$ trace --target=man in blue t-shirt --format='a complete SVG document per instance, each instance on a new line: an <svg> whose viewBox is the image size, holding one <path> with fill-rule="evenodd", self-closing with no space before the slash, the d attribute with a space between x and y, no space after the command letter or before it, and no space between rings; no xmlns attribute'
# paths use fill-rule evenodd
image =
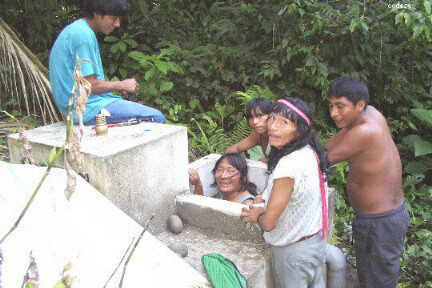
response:
<svg viewBox="0 0 432 288"><path fill-rule="evenodd" d="M78 58L89 60L80 62L82 75L91 83L91 94L88 99L82 121L87 125L94 125L96 115L103 109L107 110L111 115L106 121L112 123L126 121L131 118L144 119L163 123L166 119L161 112L153 108L138 103L125 100L111 92L115 91L125 93L136 93L139 89L139 84L135 79L131 78L120 81L106 81L100 54L96 33L100 32L107 36L121 25L121 17L126 16L130 8L129 0L87 0L83 11L84 17L77 20L65 27L58 36L51 50L49 61L49 71L50 81L56 104L63 116L66 116L68 109L68 99L71 94L74 81L73 72ZM78 121L74 112L74 123Z"/></svg>

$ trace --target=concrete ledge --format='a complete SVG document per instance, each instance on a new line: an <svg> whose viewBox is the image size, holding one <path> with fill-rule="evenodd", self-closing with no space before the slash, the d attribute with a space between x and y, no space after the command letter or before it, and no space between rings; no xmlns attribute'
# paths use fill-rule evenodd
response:
<svg viewBox="0 0 432 288"><path fill-rule="evenodd" d="M84 136L81 143L81 150L84 160L83 170L78 172L88 174L89 182L117 206L139 223L143 225L152 213L156 215L151 231L157 233L163 231L167 217L175 211L174 202L176 195L188 192L187 155L187 132L185 127L153 123L141 123L137 125L109 128L108 135L104 136L96 136L95 131L88 126L85 127ZM56 123L51 125L36 128L25 132L32 147L32 155L37 164L46 162L52 147L63 147L66 134L64 123ZM23 157L24 150L17 134L8 135L8 140L11 162L19 163ZM63 166L63 162L61 158L58 165Z"/></svg>
<svg viewBox="0 0 432 288"><path fill-rule="evenodd" d="M223 237L227 239L241 241L259 243L263 243L262 231L256 223L247 223L241 220L240 216L242 208L247 206L241 204L199 195L180 195L176 197L176 210L178 215L188 224L198 227L210 235L214 235L217 237Z"/></svg>

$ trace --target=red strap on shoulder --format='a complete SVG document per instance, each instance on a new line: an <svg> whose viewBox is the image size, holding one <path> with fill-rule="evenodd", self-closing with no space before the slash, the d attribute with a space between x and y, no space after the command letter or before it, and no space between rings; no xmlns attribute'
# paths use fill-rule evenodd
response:
<svg viewBox="0 0 432 288"><path fill-rule="evenodd" d="M324 176L320 168L320 161L318 156L315 151L314 151L317 161L317 165L320 183L321 196L322 206L322 228L323 238L322 236L323 241L327 241L328 223L328 217L327 196L327 191L325 183Z"/></svg>

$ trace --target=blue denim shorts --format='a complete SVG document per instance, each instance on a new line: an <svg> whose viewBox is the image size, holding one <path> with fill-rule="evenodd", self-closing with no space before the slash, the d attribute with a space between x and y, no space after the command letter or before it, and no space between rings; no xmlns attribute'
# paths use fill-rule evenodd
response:
<svg viewBox="0 0 432 288"><path fill-rule="evenodd" d="M128 121L128 120L133 118L140 119L148 119L152 122L164 123L166 120L165 116L158 110L154 108L147 106L134 102L122 99L116 101L103 108L111 114L111 116L106 118L107 123L116 123ZM84 124L86 125L95 125L95 117Z"/></svg>

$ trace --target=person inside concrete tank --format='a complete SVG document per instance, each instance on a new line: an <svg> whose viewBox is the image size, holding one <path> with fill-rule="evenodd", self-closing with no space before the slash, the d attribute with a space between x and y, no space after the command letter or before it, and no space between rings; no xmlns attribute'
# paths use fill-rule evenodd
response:
<svg viewBox="0 0 432 288"><path fill-rule="evenodd" d="M326 256L327 216L327 205L326 184L324 176L328 166L326 152L312 129L312 119L307 104L299 99L279 99L275 105L268 121L268 128L269 140L272 147L268 161L269 182L263 194L264 207L253 205L243 208L242 217L245 221L258 223L264 231L264 240L271 245L273 278L277 288L308 288L326 287L323 275Z"/></svg>
<svg viewBox="0 0 432 288"><path fill-rule="evenodd" d="M212 185L216 186L218 193L215 197L220 199L249 205L254 203L257 188L254 183L249 182L248 177L248 168L246 160L238 153L224 153L217 161L212 171L215 181ZM200 195L204 195L203 188L199 175L195 169L189 169L189 182L196 187L194 193Z"/></svg>
<svg viewBox="0 0 432 288"><path fill-rule="evenodd" d="M239 142L232 145L225 150L225 153L239 153L247 150L259 144L265 156L260 159L260 161L267 163L267 158L270 152L270 147L268 139L267 128L267 121L268 117L272 110L273 102L266 98L255 98L248 102L246 108L245 117L248 121L249 126L253 129L249 136L243 139Z"/></svg>

